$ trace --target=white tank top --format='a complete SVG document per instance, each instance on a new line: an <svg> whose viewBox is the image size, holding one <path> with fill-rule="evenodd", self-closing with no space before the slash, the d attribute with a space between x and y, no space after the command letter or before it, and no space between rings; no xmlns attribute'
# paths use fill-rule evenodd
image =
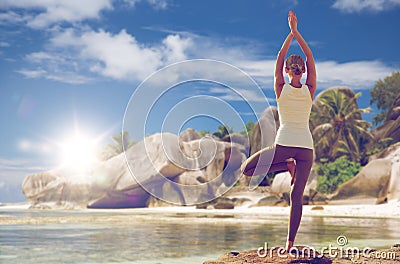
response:
<svg viewBox="0 0 400 264"><path fill-rule="evenodd" d="M303 84L301 88L295 88L289 84L285 84L282 89L282 91L278 99L277 99L280 124L275 140L275 144L313 149L313 142L312 135L309 128L309 120L312 104L311 95L308 86Z"/></svg>

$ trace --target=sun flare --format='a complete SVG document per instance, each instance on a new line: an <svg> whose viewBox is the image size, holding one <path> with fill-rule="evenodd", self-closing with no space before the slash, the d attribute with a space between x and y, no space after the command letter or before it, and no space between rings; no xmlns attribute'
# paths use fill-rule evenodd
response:
<svg viewBox="0 0 400 264"><path fill-rule="evenodd" d="M80 134L76 134L62 142L61 146L62 156L62 167L70 169L76 171L84 171L89 168L97 161L96 154L96 150L95 141L85 136Z"/></svg>

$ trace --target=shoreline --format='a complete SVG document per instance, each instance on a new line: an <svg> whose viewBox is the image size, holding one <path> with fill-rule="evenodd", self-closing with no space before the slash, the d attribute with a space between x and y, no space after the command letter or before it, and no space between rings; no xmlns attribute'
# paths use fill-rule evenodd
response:
<svg viewBox="0 0 400 264"><path fill-rule="evenodd" d="M232 209L196 209L195 206L168 206L162 207L140 208L108 209L90 209L81 207L69 208L56 207L49 209L30 209L30 202L24 203L3 203L0 207L0 211L20 210L24 211L47 212L81 212L106 213L113 212L121 214L128 214L135 213L135 215L158 214L168 213L180 217L202 215L206 215L210 217L214 216L223 219L224 216L228 217L243 216L251 216L252 219L264 218L270 216L289 216L290 206L261 206L253 207L239 206ZM391 201L384 204L336 204L314 205L303 205L303 217L314 217L351 218L391 218L400 219L400 201Z"/></svg>

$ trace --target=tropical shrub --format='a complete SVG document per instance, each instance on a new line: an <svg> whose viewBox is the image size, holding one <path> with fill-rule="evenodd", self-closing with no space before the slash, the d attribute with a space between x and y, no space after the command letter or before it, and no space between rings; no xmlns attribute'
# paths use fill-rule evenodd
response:
<svg viewBox="0 0 400 264"><path fill-rule="evenodd" d="M337 188L341 184L349 180L355 176L361 169L361 165L359 163L350 161L347 157L343 156L332 162L329 162L318 164L315 168L318 175L317 184L317 190L323 193L333 193Z"/></svg>

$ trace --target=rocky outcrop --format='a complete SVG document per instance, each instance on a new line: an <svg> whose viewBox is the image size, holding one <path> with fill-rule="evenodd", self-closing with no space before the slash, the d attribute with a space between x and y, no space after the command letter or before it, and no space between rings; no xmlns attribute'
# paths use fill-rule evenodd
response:
<svg viewBox="0 0 400 264"><path fill-rule="evenodd" d="M291 176L289 172L284 172L276 174L271 185L271 192L275 194L280 195L284 193L289 193L291 188Z"/></svg>
<svg viewBox="0 0 400 264"><path fill-rule="evenodd" d="M81 183L72 181L70 175L65 175L60 172L46 172L28 175L25 179L22 187L24 193L28 200L34 203L59 201L86 203L89 208L119 208L148 206L150 193L164 201L176 204L193 204L210 200L224 193L231 188L241 175L239 168L245 157L245 147L236 143L218 141L211 137L200 138L195 131L187 131L179 137L169 133L157 134L147 137L142 141L137 143L123 153L108 160L98 165L85 175L86 181Z"/></svg>
<svg viewBox="0 0 400 264"><path fill-rule="evenodd" d="M389 188L389 184L391 175L391 161L388 159L378 159L370 162L353 178L339 186L337 190L331 199L334 200L340 200L349 198L362 196L371 197L377 198L377 203L380 203L386 201Z"/></svg>
<svg viewBox="0 0 400 264"><path fill-rule="evenodd" d="M387 199L391 200L395 199L400 200L400 142L391 146L386 150L382 152L379 156L381 158L386 159L391 161L391 165L390 169L391 171L391 175L389 183Z"/></svg>
<svg viewBox="0 0 400 264"><path fill-rule="evenodd" d="M250 144L249 137L247 136L242 135L238 133L230 133L221 139L221 141L228 142L230 142L238 144L244 147L244 151L247 156L249 153L250 148Z"/></svg>
<svg viewBox="0 0 400 264"><path fill-rule="evenodd" d="M376 139L376 141L387 138L392 138L394 142L400 142L400 96L398 96L395 100L393 104L386 117L386 121L380 126L373 130L372 132Z"/></svg>
<svg viewBox="0 0 400 264"><path fill-rule="evenodd" d="M271 107L266 108L262 114L258 121L255 125L250 136L250 148L248 152L248 156L252 155L261 149L265 147L273 145L275 140L276 132L279 126L279 118L277 108L273 106L269 106ZM244 177L241 179L241 183L246 186L248 186L250 181L251 177ZM271 183L266 176L259 186L269 186Z"/></svg>
<svg viewBox="0 0 400 264"><path fill-rule="evenodd" d="M179 138L180 142L188 142L193 140L197 140L201 138L201 137L197 132L197 131L191 128L189 128L185 130L179 135Z"/></svg>
<svg viewBox="0 0 400 264"><path fill-rule="evenodd" d="M92 191L89 185L84 183L80 184L70 182L60 174L54 171L49 171L47 172L42 172L29 175L25 178L22 184L22 191L29 201L33 201L33 206L35 206L39 203L52 201L60 205L64 205L67 201L79 205L86 205L90 198Z"/></svg>
<svg viewBox="0 0 400 264"><path fill-rule="evenodd" d="M57 201L61 195L63 186L65 183L65 179L60 175L53 172L49 171L47 172L42 172L33 174L26 176L22 184L22 191L28 200L47 201L45 200Z"/></svg>
<svg viewBox="0 0 400 264"><path fill-rule="evenodd" d="M279 127L279 118L277 108L273 106L271 106L265 109L257 123L254 126L250 139L250 155L258 151L262 148L273 145L275 138L276 132Z"/></svg>
<svg viewBox="0 0 400 264"><path fill-rule="evenodd" d="M369 197L376 198L376 203L382 203L387 201L400 199L400 143L397 143L373 158L356 176L347 182L343 183L332 196L330 200L341 200L350 198Z"/></svg>

